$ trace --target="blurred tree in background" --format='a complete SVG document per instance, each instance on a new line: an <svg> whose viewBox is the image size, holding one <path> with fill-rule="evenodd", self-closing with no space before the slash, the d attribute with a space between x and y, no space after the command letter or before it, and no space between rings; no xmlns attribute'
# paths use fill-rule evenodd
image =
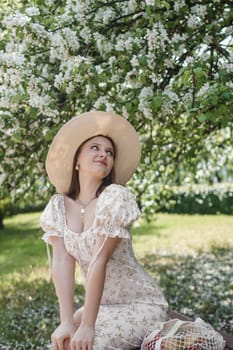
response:
<svg viewBox="0 0 233 350"><path fill-rule="evenodd" d="M181 0L176 1L154 0L118 0L114 1L80 0L54 1L29 0L25 1L3 1L1 12L0 45L0 134L1 198L10 196L35 203L47 197L53 190L46 177L44 163L49 144L61 125L76 114L95 109L113 111L129 119L140 134L142 145L142 163L131 183L146 214L153 212L168 200L171 185L186 183L229 181L232 175L233 146L232 129L233 95L233 58L232 43L233 1Z"/></svg>

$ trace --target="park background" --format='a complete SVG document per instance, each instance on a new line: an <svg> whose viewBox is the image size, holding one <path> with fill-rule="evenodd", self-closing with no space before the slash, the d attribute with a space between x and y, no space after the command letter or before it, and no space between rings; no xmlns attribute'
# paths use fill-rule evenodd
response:
<svg viewBox="0 0 233 350"><path fill-rule="evenodd" d="M139 133L142 146L142 161L135 175L128 185L136 195L142 216L133 228L133 242L138 259L160 284L172 308L192 317L200 316L218 329L229 333L233 333L233 288L232 281L233 259L233 215L233 153L232 122L233 100L233 18L232 1L185 0L171 1L147 0L143 1L129 0L100 1L94 0L36 1L2 0L0 12L0 175L1 185L0 194L1 282L0 293L1 299L0 342L1 350L46 349L49 345L50 334L58 322L56 300L49 273L45 247L41 239L42 232L39 226L39 214L54 190L47 178L44 165L46 154L53 137L62 124L76 114L95 109L113 111L128 119ZM76 303L83 302L83 290L78 273Z"/></svg>

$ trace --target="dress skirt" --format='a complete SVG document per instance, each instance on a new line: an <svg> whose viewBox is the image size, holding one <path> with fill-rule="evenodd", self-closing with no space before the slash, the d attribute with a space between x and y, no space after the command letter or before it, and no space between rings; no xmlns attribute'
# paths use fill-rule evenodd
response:
<svg viewBox="0 0 233 350"><path fill-rule="evenodd" d="M126 350L140 348L142 341L148 327L152 326L156 329L158 325L168 319L166 307L157 305L137 303L138 304L125 304L105 305L101 305L98 314L95 331L95 337L93 350Z"/></svg>

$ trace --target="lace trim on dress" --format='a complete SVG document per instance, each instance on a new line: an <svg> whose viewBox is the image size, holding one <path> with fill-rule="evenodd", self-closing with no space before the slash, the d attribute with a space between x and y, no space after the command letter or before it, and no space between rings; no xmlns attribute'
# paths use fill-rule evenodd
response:
<svg viewBox="0 0 233 350"><path fill-rule="evenodd" d="M51 239L49 238L54 237L58 237L63 238L63 235L59 235L57 231L48 231L44 233L42 237L42 241L43 240L46 242L44 243L51 244Z"/></svg>

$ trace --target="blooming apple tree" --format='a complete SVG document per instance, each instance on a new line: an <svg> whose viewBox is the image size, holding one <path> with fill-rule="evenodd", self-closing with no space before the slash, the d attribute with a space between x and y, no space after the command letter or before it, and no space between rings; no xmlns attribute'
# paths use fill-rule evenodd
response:
<svg viewBox="0 0 233 350"><path fill-rule="evenodd" d="M142 162L133 181L136 192L147 207L154 207L154 203L166 197L166 185L175 181L180 164L195 164L198 155L205 150L206 143L210 144L212 135L232 126L233 96L233 76L232 25L233 16L232 1L208 0L193 1L189 0L168 1L164 0L115 0L109 1L87 0L45 1L17 1L14 7L6 7L1 19L0 70L0 153L3 195L9 192L20 196L35 193L43 198L51 188L46 179L44 163L48 147L54 135L61 125L75 114L95 109L113 111L122 115L133 123L140 135L142 144Z"/></svg>

